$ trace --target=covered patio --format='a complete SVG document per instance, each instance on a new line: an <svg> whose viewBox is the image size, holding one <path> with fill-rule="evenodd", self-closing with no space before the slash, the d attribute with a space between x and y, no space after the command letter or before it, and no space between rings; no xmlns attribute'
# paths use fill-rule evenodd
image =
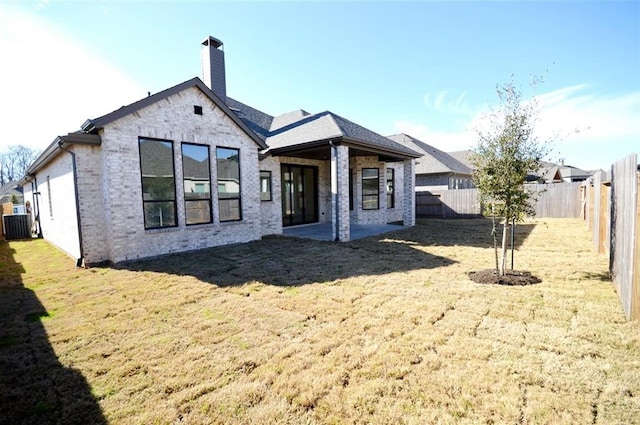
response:
<svg viewBox="0 0 640 425"><path fill-rule="evenodd" d="M334 240L333 225L330 221L323 223L317 223L283 228L283 234L287 236L326 241L330 241ZM401 224L352 224L350 226L350 240L354 240L377 235L389 232L400 230L405 227Z"/></svg>

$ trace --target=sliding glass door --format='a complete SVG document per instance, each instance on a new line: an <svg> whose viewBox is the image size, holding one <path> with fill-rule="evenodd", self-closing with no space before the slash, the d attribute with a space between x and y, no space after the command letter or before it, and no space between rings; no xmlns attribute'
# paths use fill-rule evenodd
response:
<svg viewBox="0 0 640 425"><path fill-rule="evenodd" d="M281 169L282 198L283 226L289 226L308 223L313 223L318 221L317 180L318 171L317 167L286 164L282 164Z"/></svg>

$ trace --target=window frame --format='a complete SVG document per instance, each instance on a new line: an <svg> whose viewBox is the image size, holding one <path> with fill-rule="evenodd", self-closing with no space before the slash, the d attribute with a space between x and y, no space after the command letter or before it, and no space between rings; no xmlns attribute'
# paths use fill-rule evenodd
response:
<svg viewBox="0 0 640 425"><path fill-rule="evenodd" d="M380 210L380 177L379 168L375 167L368 167L366 168L362 168L361 175L362 199L362 210ZM365 178L365 171L369 170L375 170L376 174L375 181L376 179L376 193L365 193L365 180L374 180L374 178ZM373 199L375 196L375 207L371 207L365 208L366 201Z"/></svg>
<svg viewBox="0 0 640 425"><path fill-rule="evenodd" d="M139 160L141 185L143 221L145 230L161 229L178 227L179 223L177 207L177 196L175 170L175 149L173 140L161 139L138 136L138 142ZM169 143L171 150L171 165L173 176L173 183L172 187L173 191L173 199L163 199L145 200L145 185L144 181L141 142L146 141L158 143ZM174 224L167 226L150 226L147 222L147 216L145 206L154 203L173 203Z"/></svg>
<svg viewBox="0 0 640 425"><path fill-rule="evenodd" d="M239 148L235 148L223 146L216 146L216 188L218 195L218 216L220 223L242 221L243 217L242 210L242 180L240 158L241 151ZM219 162L220 158L218 152L223 149L237 151L238 162L237 160L238 171L238 197L229 197L221 198L219 189L220 185L220 171ZM228 201L231 200L238 200L238 218L226 219L222 219L221 208L222 201Z"/></svg>
<svg viewBox="0 0 640 425"><path fill-rule="evenodd" d="M395 168L390 168L386 168L386 172L385 179L386 183L387 209L395 209ZM391 191L389 191L389 184L391 181ZM391 174L391 178L389 178L389 173Z"/></svg>
<svg viewBox="0 0 640 425"><path fill-rule="evenodd" d="M261 202L266 202L273 201L273 195L272 176L272 172L268 170L260 170L260 198ZM263 182L265 179L268 183L268 192L263 192ZM263 193L268 193L268 199L263 199Z"/></svg>
<svg viewBox="0 0 640 425"><path fill-rule="evenodd" d="M354 187L353 168L349 168L349 210L352 211L354 210L354 203L355 205L354 198Z"/></svg>
<svg viewBox="0 0 640 425"><path fill-rule="evenodd" d="M48 174L46 178L47 190L48 202L50 217L51 220L53 220L53 210L52 197L51 190L50 177Z"/></svg>
<svg viewBox="0 0 640 425"><path fill-rule="evenodd" d="M183 187L183 198L185 213L185 224L188 226L207 224L213 223L213 206L212 197L211 174L211 154L209 145L186 142L181 142L182 173ZM206 148L207 152L207 166L209 189L209 198L187 199L187 192L185 186L186 181L184 147L185 146L192 146ZM202 202L203 201L208 201L209 209L209 221L194 222L190 223L187 214L188 209L187 207L188 203Z"/></svg>

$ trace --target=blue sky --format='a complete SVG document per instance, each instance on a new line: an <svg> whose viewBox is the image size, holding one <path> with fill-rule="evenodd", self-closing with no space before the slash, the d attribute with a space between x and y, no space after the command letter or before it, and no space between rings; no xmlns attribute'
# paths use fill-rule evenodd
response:
<svg viewBox="0 0 640 425"><path fill-rule="evenodd" d="M482 125L481 114L496 102L495 86L514 77L526 98L537 97L543 107L537 129L541 139L556 138L550 160L565 158L566 163L584 168L606 168L613 162L640 149L640 2L605 1L505 2L370 2L245 2L49 1L0 2L0 116L2 120L1 150L8 145L21 144L43 149L58 135L77 130L86 118L94 118L200 74L200 42L210 34L224 42L227 71L227 91L229 96L276 116L300 108L311 112L332 111L384 135L405 132L446 151L472 148L477 142L473 128ZM543 75L545 82L533 88L528 85L533 75Z"/></svg>

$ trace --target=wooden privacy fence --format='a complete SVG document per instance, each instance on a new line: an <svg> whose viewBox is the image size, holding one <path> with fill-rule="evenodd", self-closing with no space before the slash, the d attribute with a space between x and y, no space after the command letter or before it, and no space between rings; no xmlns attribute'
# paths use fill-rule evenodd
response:
<svg viewBox="0 0 640 425"><path fill-rule="evenodd" d="M446 190L438 193L424 192L416 192L416 217L429 218L474 218L481 217L481 209L477 189L460 189L456 190Z"/></svg>
<svg viewBox="0 0 640 425"><path fill-rule="evenodd" d="M416 216L424 218L474 218L483 217L477 189L461 189L459 190L445 190L437 193L421 192L416 192ZM548 218L577 218L582 216L583 201L581 195L581 182L571 183L541 184L531 185L530 190L538 192L537 200L534 204L534 209L537 217Z"/></svg>
<svg viewBox="0 0 640 425"><path fill-rule="evenodd" d="M611 171L610 244L610 273L628 319L640 319L640 240L639 236L640 204L638 193L640 182L637 165L637 155L633 154L613 164Z"/></svg>
<svg viewBox="0 0 640 425"><path fill-rule="evenodd" d="M533 203L536 217L545 218L577 218L582 215L583 203L581 195L582 182L573 182L571 183L555 183L530 185L531 190L538 192L537 200Z"/></svg>
<svg viewBox="0 0 640 425"><path fill-rule="evenodd" d="M609 271L627 319L640 319L640 175L638 171L637 153L612 164L610 176L605 173L597 173L584 185L585 199L585 217L595 247L598 252L609 256Z"/></svg>

